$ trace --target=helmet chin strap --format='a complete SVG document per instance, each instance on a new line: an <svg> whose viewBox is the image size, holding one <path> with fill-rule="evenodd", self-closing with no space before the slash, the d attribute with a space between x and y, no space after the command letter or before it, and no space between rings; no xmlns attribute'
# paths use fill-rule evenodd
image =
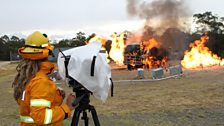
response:
<svg viewBox="0 0 224 126"><path fill-rule="evenodd" d="M53 66L47 74L48 74L48 75L53 73L54 68Z"/></svg>

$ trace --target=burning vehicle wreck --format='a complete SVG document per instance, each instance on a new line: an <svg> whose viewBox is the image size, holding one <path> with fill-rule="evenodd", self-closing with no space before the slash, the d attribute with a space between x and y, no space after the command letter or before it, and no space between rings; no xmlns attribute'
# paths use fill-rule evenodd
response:
<svg viewBox="0 0 224 126"><path fill-rule="evenodd" d="M136 68L144 68L148 69L151 68L166 67L166 64L168 60L168 54L169 56L168 50L160 46L156 47L156 46L149 47L148 45L143 42L142 43L138 44L140 43L129 44L125 47L124 52L124 65L127 65L128 70L132 70Z"/></svg>

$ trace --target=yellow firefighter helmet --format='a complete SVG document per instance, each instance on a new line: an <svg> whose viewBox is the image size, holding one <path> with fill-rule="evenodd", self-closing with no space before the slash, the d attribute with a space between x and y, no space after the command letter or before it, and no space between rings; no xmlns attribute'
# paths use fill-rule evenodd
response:
<svg viewBox="0 0 224 126"><path fill-rule="evenodd" d="M50 53L52 53L54 47L49 43L49 39L48 39L46 34L43 34L37 31L28 36L26 40L25 41L25 47L19 48L19 50L18 51L21 56L26 59L37 60L44 59L48 57Z"/></svg>

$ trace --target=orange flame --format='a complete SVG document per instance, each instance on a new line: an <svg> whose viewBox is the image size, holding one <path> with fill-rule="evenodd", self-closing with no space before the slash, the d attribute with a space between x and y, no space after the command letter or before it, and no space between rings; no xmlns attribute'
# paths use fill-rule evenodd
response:
<svg viewBox="0 0 224 126"><path fill-rule="evenodd" d="M160 43L154 38L153 38L148 41L142 42L145 43L147 51L148 50L149 50L153 48L154 47L159 48L160 47ZM147 43L148 43L148 44L147 45Z"/></svg>
<svg viewBox="0 0 224 126"><path fill-rule="evenodd" d="M105 44L107 40L107 39L101 36L97 35L95 36L89 40L89 44L90 43L94 41L102 42L101 43L103 48L104 46L105 48ZM87 44L88 44L88 43L87 42Z"/></svg>
<svg viewBox="0 0 224 126"><path fill-rule="evenodd" d="M101 43L102 45L101 50L106 50L105 46L106 44L107 39L104 37L97 35L95 36L89 40L86 44L96 41ZM106 57L108 58L108 53L106 53ZM107 63L108 62L111 60L107 59Z"/></svg>
<svg viewBox="0 0 224 126"><path fill-rule="evenodd" d="M108 59L108 57L109 57L113 59L114 60L116 64L122 65L123 63L124 58L123 54L124 50L124 33L120 34L122 35L118 35L115 33L113 34L112 35L112 40L111 38L112 42L111 49L109 54L110 55L106 54ZM90 42L97 41L102 43L102 49L105 50L106 42L107 40L109 40L104 37L97 35L95 36L88 41ZM108 61L109 63L109 60Z"/></svg>
<svg viewBox="0 0 224 126"><path fill-rule="evenodd" d="M222 65L224 64L224 60L219 57L215 54L214 54L210 51L208 47L205 46L205 44L209 39L208 35L206 34L199 39L201 40L196 40L195 42L190 44L189 47L192 49L189 51L185 51L185 54L183 60L182 59L181 63L184 68L191 68L206 67L216 65Z"/></svg>
<svg viewBox="0 0 224 126"><path fill-rule="evenodd" d="M147 68L151 68L156 67L165 66L167 61L167 57L163 57L162 61L161 59L160 61L157 56L160 54L154 55L150 54L149 50L150 51L152 48L156 47L155 48L159 49L161 46L159 42L154 38L153 38L148 41L146 41L142 43L143 45L143 51L146 52L143 56L143 63Z"/></svg>
<svg viewBox="0 0 224 126"><path fill-rule="evenodd" d="M112 42L111 49L109 54L110 58L112 58L115 62L117 64L122 65L124 60L124 56L123 54L125 45L124 44L124 33L122 33L122 34L118 36L117 33L113 33L112 38Z"/></svg>

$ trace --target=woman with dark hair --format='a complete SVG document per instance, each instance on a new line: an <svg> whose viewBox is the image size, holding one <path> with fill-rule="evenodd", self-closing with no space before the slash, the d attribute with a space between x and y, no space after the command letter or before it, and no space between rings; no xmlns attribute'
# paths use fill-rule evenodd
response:
<svg viewBox="0 0 224 126"><path fill-rule="evenodd" d="M53 48L50 44L46 34L43 34L39 32L34 32L26 39L25 43L25 47L19 48L19 54L24 58L20 62L16 68L18 72L12 84L14 91L14 97L17 102L19 106L20 116L20 126L35 126L39 125L58 126L63 126L63 120L71 116L71 111L76 108L72 106L73 99L75 101L75 96L71 94L66 98L66 104L62 104L63 100L63 92L57 88L56 84L51 80L49 79L49 75L53 72L55 68L54 64L47 60L48 56L53 52Z"/></svg>

